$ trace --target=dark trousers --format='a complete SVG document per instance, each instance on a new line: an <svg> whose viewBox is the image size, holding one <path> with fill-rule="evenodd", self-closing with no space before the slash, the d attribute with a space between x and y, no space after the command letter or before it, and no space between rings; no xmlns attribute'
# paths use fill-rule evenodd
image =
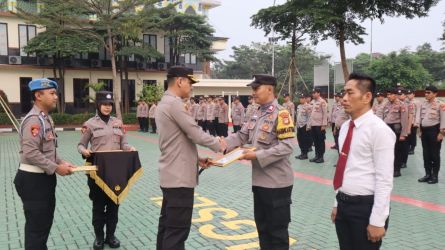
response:
<svg viewBox="0 0 445 250"><path fill-rule="evenodd" d="M148 132L149 126L148 122L148 118L146 117L138 117L139 124L140 128L140 131L147 132Z"/></svg>
<svg viewBox="0 0 445 250"><path fill-rule="evenodd" d="M157 129L157 124L156 126L155 118L149 118L152 129L151 133L152 131L152 133L156 133ZM148 131L148 126L147 129Z"/></svg>
<svg viewBox="0 0 445 250"><path fill-rule="evenodd" d="M23 207L25 216L25 250L46 250L47 248L46 244L52 226L56 201L55 194L55 190L57 182L56 175L49 175L42 173L32 173L18 170L14 182L17 192L23 203Z"/></svg>
<svg viewBox="0 0 445 250"><path fill-rule="evenodd" d="M331 127L334 139L335 143L335 146L338 146L338 141L335 141L334 128L335 130L335 124L336 123L332 122Z"/></svg>
<svg viewBox="0 0 445 250"><path fill-rule="evenodd" d="M335 221L335 225L338 238L339 244L341 250L378 250L383 242L381 241L374 243L367 238L367 228L369 224L369 218L371 214L373 205L374 196L351 196L355 198L350 199L349 196L339 193L337 196L338 205L337 206L337 213ZM388 229L388 219L385 224L385 229ZM339 198L344 195L348 197L347 199Z"/></svg>
<svg viewBox="0 0 445 250"><path fill-rule="evenodd" d="M206 126L208 130L211 135L216 136L216 128L214 126L213 120L207 120L206 122Z"/></svg>
<svg viewBox="0 0 445 250"><path fill-rule="evenodd" d="M341 126L340 128L338 128L336 132L333 136L334 136L335 146L336 144L338 153L340 153L341 148L340 150L339 146L339 142L338 142L340 130ZM335 125L334 128L335 130Z"/></svg>
<svg viewBox="0 0 445 250"><path fill-rule="evenodd" d="M218 126L218 131L219 131L218 135L221 136L227 137L228 135L228 127L226 123L219 123Z"/></svg>
<svg viewBox="0 0 445 250"><path fill-rule="evenodd" d="M241 131L241 125L233 125L233 129L234 133L237 133L240 129Z"/></svg>
<svg viewBox="0 0 445 250"><path fill-rule="evenodd" d="M90 189L89 197L92 201L92 223L95 233L96 237L102 239L104 238L104 226L106 226L106 236L109 237L114 236L118 221L118 213L119 205L115 204L95 183L95 182L92 178L88 177L88 185Z"/></svg>
<svg viewBox="0 0 445 250"><path fill-rule="evenodd" d="M207 125L205 120L198 120L198 124L202 129L203 131L207 132Z"/></svg>
<svg viewBox="0 0 445 250"><path fill-rule="evenodd" d="M312 126L311 129L312 138L314 143L316 156L318 159L318 157L322 158L324 156L325 150L325 131L323 131L321 130L321 126Z"/></svg>
<svg viewBox="0 0 445 250"><path fill-rule="evenodd" d="M305 126L298 128L297 129L297 138L301 154L307 154L309 149L312 145L311 135L309 131L306 131L306 124Z"/></svg>
<svg viewBox="0 0 445 250"><path fill-rule="evenodd" d="M218 117L214 117L216 118L212 121L213 130L214 128L215 135L220 136L219 132L219 128L218 127L219 121Z"/></svg>
<svg viewBox="0 0 445 250"><path fill-rule="evenodd" d="M440 130L439 125L429 127L421 127L421 139L423 150L424 167L427 175L432 175L437 177L440 169L440 153L442 141L438 142L437 140L437 136Z"/></svg>
<svg viewBox="0 0 445 250"><path fill-rule="evenodd" d="M281 188L268 188L252 186L254 205L254 216L260 243L260 248L270 250L268 249L276 250L289 249L289 239L288 226L291 220L291 211L290 207L292 202L291 200L292 186Z"/></svg>
<svg viewBox="0 0 445 250"><path fill-rule="evenodd" d="M396 140L394 152L394 171L400 171L401 167L401 166L404 162L404 155L409 153L408 152L408 144L407 140L403 141L400 140L401 129L401 125L399 124L388 124L388 126L392 129L396 136Z"/></svg>
<svg viewBox="0 0 445 250"><path fill-rule="evenodd" d="M408 135L409 150L415 151L414 150L417 144L417 127L412 127L411 130L411 132L409 136Z"/></svg>
<svg viewBox="0 0 445 250"><path fill-rule="evenodd" d="M185 241L187 240L190 230L192 217L194 197L194 188L161 188L163 195L162 207L160 213L157 238L157 250L185 250Z"/></svg>

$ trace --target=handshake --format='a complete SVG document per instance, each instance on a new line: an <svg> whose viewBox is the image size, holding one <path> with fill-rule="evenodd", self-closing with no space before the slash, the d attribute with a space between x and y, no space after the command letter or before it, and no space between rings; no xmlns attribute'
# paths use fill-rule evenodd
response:
<svg viewBox="0 0 445 250"><path fill-rule="evenodd" d="M206 169L213 165L215 165L214 164L211 158L206 157L204 158L199 157L198 160L198 164L202 169ZM224 154L226 151L228 147L227 143L222 135L221 137L217 137L217 138L219 141L220 147L219 152Z"/></svg>

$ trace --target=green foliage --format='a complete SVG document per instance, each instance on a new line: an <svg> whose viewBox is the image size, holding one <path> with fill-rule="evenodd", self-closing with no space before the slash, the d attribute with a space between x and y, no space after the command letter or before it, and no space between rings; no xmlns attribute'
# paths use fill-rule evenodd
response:
<svg viewBox="0 0 445 250"><path fill-rule="evenodd" d="M162 87L156 84L145 84L143 87L142 92L139 94L138 95L139 99L143 100L148 103L151 103L159 101L163 95L164 91Z"/></svg>
<svg viewBox="0 0 445 250"><path fill-rule="evenodd" d="M440 81L445 81L445 52L443 51L440 52L434 51L429 43L425 43L417 48L415 54L420 58L420 62L423 66L432 76L435 82Z"/></svg>
<svg viewBox="0 0 445 250"><path fill-rule="evenodd" d="M420 89L432 83L433 81L432 75L422 66L420 57L413 53L411 53L403 49L400 53L393 52L377 60L373 61L369 69L369 74L375 78L378 85L378 88L383 90L394 86L400 82L404 87L412 89Z"/></svg>
<svg viewBox="0 0 445 250"><path fill-rule="evenodd" d="M0 125L12 125L12 124L9 118L6 113L3 112L3 109L1 113L0 111Z"/></svg>
<svg viewBox="0 0 445 250"><path fill-rule="evenodd" d="M6 103L6 105L9 105L9 103L6 93L2 90L0 88L0 95ZM0 104L0 114L2 113L6 113L5 112L2 106ZM2 124L1 121L0 124Z"/></svg>

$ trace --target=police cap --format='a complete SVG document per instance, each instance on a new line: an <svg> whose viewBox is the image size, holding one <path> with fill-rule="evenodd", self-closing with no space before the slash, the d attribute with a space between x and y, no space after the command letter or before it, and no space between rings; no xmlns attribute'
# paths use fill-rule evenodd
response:
<svg viewBox="0 0 445 250"><path fill-rule="evenodd" d="M321 93L321 89L316 87L317 88L313 88L312 93Z"/></svg>
<svg viewBox="0 0 445 250"><path fill-rule="evenodd" d="M376 95L376 97L383 97L386 95L382 92L377 92Z"/></svg>
<svg viewBox="0 0 445 250"><path fill-rule="evenodd" d="M387 91L388 94L398 94L398 90L395 88L389 88Z"/></svg>
<svg viewBox="0 0 445 250"><path fill-rule="evenodd" d="M269 85L276 86L276 79L274 76L263 74L257 74L252 76L254 77L254 78L252 82L248 84L247 85L247 86L251 86L253 88L258 87L262 85Z"/></svg>
<svg viewBox="0 0 445 250"><path fill-rule="evenodd" d="M113 93L109 91L97 91L96 94L96 103L99 104L109 103L113 104L114 102L113 97Z"/></svg>
<svg viewBox="0 0 445 250"><path fill-rule="evenodd" d="M169 69L167 73L167 78L178 77L183 77L187 78L191 80L192 84L199 82L199 81L193 74L193 69L186 67L178 66L174 66L170 68Z"/></svg>
<svg viewBox="0 0 445 250"><path fill-rule="evenodd" d="M43 78L39 79L35 79L30 82L29 83L28 85L31 92L39 90L49 89L54 88L57 90L58 88L58 84L54 81L46 78Z"/></svg>

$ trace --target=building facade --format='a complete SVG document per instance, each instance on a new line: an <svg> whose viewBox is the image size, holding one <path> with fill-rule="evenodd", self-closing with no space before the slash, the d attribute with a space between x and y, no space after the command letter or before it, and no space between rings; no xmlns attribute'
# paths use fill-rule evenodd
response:
<svg viewBox="0 0 445 250"><path fill-rule="evenodd" d="M44 29L29 23L15 15L17 8L38 12L43 7L38 1L26 0L6 0L6 4L0 6L0 87L8 97L13 113L19 117L28 112L31 106L31 97L27 85L33 79L45 77L53 79L53 58L41 57L25 53L23 49L31 39ZM95 93L92 89L87 87L88 84L101 82L105 83L105 89L111 90L113 85L110 58L105 49L99 49L99 53L87 53L73 57L65 61L66 68L64 89L65 111L69 113L85 112L91 109L92 104L88 97L93 97ZM166 57L159 59L151 59L144 61L140 61L133 57L129 57L128 68L128 81L126 85L122 84L122 103L126 102L125 97L130 105L130 110L134 109L137 96L145 84L157 84L162 85L166 76L166 71L170 65L169 60L169 41L160 33L148 33L141 34L141 41L153 47ZM185 0L176 6L178 12L192 13L202 15L208 15L209 10L220 5L219 1L207 0ZM209 68L208 64L198 61L195 55L185 54L180 59L181 64L192 68L203 78ZM215 51L225 47L220 43L225 39L215 41ZM157 5L164 6L173 1L160 1Z"/></svg>

